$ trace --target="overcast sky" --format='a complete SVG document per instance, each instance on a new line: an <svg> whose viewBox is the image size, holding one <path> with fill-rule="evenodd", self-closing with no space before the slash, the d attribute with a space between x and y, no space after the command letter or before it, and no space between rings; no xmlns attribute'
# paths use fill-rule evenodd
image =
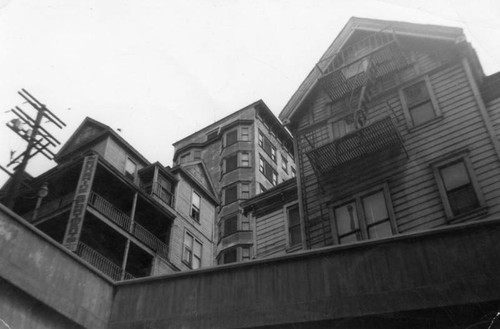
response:
<svg viewBox="0 0 500 329"><path fill-rule="evenodd" d="M296 0L241 1L237 0L185 0L173 1L115 0L66 1L60 0L0 0L0 164L4 166L8 163L11 149L21 153L26 144L4 125L15 116L7 111L16 105L31 111L16 92L24 87L69 125L62 131L49 124L45 126L63 143L87 115L114 128L148 159L170 166L173 154L172 143L261 98L277 116L288 100L351 16L404 21L462 27L478 53L487 75L500 70L500 2L493 0L476 1L454 0L411 1L377 0L322 1ZM28 166L28 172L36 176L51 167L51 163L39 156ZM8 177L0 171L0 184Z"/></svg>

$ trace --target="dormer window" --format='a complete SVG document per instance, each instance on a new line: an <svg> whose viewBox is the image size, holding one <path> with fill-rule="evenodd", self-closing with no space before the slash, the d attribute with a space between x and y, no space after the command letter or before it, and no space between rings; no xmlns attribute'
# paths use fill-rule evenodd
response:
<svg viewBox="0 0 500 329"><path fill-rule="evenodd" d="M137 167L136 163L134 162L129 158L126 159L125 168L125 176L129 179L133 181L135 178Z"/></svg>

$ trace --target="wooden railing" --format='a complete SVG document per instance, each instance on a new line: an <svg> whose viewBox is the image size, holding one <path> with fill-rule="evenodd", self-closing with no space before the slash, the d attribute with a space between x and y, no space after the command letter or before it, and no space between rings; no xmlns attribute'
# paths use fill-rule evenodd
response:
<svg viewBox="0 0 500 329"><path fill-rule="evenodd" d="M168 246L152 233L148 230L139 224L134 222L132 230L131 229L131 218L108 201L93 191L89 199L89 204L105 216L123 228L128 232L132 233L135 237L152 249L163 258L168 259Z"/></svg>
<svg viewBox="0 0 500 329"><path fill-rule="evenodd" d="M152 184L152 195L158 196L157 197L168 205L172 207L173 207L174 203L174 194L169 191L166 190L160 183L156 182Z"/></svg>
<svg viewBox="0 0 500 329"><path fill-rule="evenodd" d="M130 228L131 221L130 217L123 212L108 201L94 192L92 192L89 199L89 204L108 218L129 232Z"/></svg>
<svg viewBox="0 0 500 329"><path fill-rule="evenodd" d="M143 242L152 249L163 258L168 259L168 246L154 235L138 223L134 223L133 235Z"/></svg>
<svg viewBox="0 0 500 329"><path fill-rule="evenodd" d="M74 197L74 193L69 193L58 198L42 204L38 210L37 217L36 219L39 219L54 212L67 206L70 206L72 202ZM28 221L32 221L33 214L34 210L31 211L22 215L22 217L28 220Z"/></svg>
<svg viewBox="0 0 500 329"><path fill-rule="evenodd" d="M122 270L119 266L115 264L110 260L82 242L79 242L77 246L76 254L100 271L116 281L121 280Z"/></svg>

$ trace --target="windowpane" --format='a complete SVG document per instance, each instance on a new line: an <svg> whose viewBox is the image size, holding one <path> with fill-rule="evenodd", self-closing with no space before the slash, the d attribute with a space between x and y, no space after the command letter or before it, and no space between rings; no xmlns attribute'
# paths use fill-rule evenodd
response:
<svg viewBox="0 0 500 329"><path fill-rule="evenodd" d="M290 245L293 246L297 244L301 243L301 231L300 226L294 226L290 231Z"/></svg>
<svg viewBox="0 0 500 329"><path fill-rule="evenodd" d="M341 236L348 233L353 231L359 229L358 217L355 202L350 203L340 207L338 207L334 210L337 227L338 235Z"/></svg>
<svg viewBox="0 0 500 329"><path fill-rule="evenodd" d="M225 172L229 172L236 169L237 167L237 154L235 154L227 158L226 159L226 168Z"/></svg>
<svg viewBox="0 0 500 329"><path fill-rule="evenodd" d="M200 268L201 264L201 259L197 258L198 257L193 257L192 268L192 269L196 269Z"/></svg>
<svg viewBox="0 0 500 329"><path fill-rule="evenodd" d="M200 205L200 201L201 201L200 197L197 193L193 191L192 196L192 204L199 209Z"/></svg>
<svg viewBox="0 0 500 329"><path fill-rule="evenodd" d="M413 123L416 126L432 119L436 116L435 115L434 109L431 102L429 100L428 102L421 104L410 109L409 109Z"/></svg>
<svg viewBox="0 0 500 329"><path fill-rule="evenodd" d="M201 258L201 253L202 247L201 243L195 240L194 243L194 245L193 254L199 258Z"/></svg>
<svg viewBox="0 0 500 329"><path fill-rule="evenodd" d="M184 243L187 247L191 248L193 242L193 238L190 234L186 234L185 237Z"/></svg>
<svg viewBox="0 0 500 329"><path fill-rule="evenodd" d="M340 244L353 243L351 242L361 241L362 239L361 235L359 231L356 231L356 232L340 238Z"/></svg>
<svg viewBox="0 0 500 329"><path fill-rule="evenodd" d="M475 193L473 186L469 184L454 190L448 193L448 200L452 211L454 215L462 214L463 213L476 208L479 206L479 202Z"/></svg>
<svg viewBox="0 0 500 329"><path fill-rule="evenodd" d="M424 101L428 99L429 97L425 81L416 84L405 89L404 88L404 93L408 107L411 107L416 104Z"/></svg>
<svg viewBox="0 0 500 329"><path fill-rule="evenodd" d="M391 226L389 221L386 221L379 224L371 226L368 229L369 238L381 238L385 237L392 236L392 231Z"/></svg>
<svg viewBox="0 0 500 329"><path fill-rule="evenodd" d="M231 187L230 187L225 190L225 204L228 204L233 202L237 200L237 186L235 185Z"/></svg>
<svg viewBox="0 0 500 329"><path fill-rule="evenodd" d="M128 178L132 179L135 177L136 167L137 167L135 163L131 160L128 158L126 159L125 168L125 176Z"/></svg>
<svg viewBox="0 0 500 329"><path fill-rule="evenodd" d="M237 251L238 250L234 249L233 250L226 252L223 257L224 257L224 264L232 263L237 261Z"/></svg>
<svg viewBox="0 0 500 329"><path fill-rule="evenodd" d="M235 130L228 132L226 135L226 146L233 144L237 142L237 130Z"/></svg>
<svg viewBox="0 0 500 329"><path fill-rule="evenodd" d="M446 167L441 169L441 173L446 190L449 191L461 186L466 185L470 183L469 177L464 162L459 162Z"/></svg>
<svg viewBox="0 0 500 329"><path fill-rule="evenodd" d="M288 211L289 226L291 226L300 225L300 221L299 210L298 204L294 206L289 208Z"/></svg>
<svg viewBox="0 0 500 329"><path fill-rule="evenodd" d="M249 155L248 153L241 153L241 166L244 167L248 167L250 166Z"/></svg>
<svg viewBox="0 0 500 329"><path fill-rule="evenodd" d="M247 127L242 127L241 130L241 137L242 141L249 141L249 128Z"/></svg>
<svg viewBox="0 0 500 329"><path fill-rule="evenodd" d="M237 231L237 226L238 220L237 216L235 216L225 219L224 224L224 235L228 235L233 233Z"/></svg>
<svg viewBox="0 0 500 329"><path fill-rule="evenodd" d="M250 196L250 188L249 184L241 184L241 198L244 199L248 199Z"/></svg>
<svg viewBox="0 0 500 329"><path fill-rule="evenodd" d="M246 247L243 247L242 250L242 260L249 260L250 258L250 248Z"/></svg>
<svg viewBox="0 0 500 329"><path fill-rule="evenodd" d="M388 214L384 194L382 190L376 193L363 198L363 208L366 221L368 225L375 222L389 218Z"/></svg>

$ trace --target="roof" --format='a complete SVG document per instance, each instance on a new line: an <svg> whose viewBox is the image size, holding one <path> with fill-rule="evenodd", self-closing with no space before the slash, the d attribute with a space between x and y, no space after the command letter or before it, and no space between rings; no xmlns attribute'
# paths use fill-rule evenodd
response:
<svg viewBox="0 0 500 329"><path fill-rule="evenodd" d="M232 127L233 121L230 121L231 118L238 118L242 112L246 111L252 108L254 108L261 112L265 118L274 129L276 129L278 134L284 139L288 139L289 148L293 153L292 137L288 130L284 127L280 121L272 112L262 99L251 104L226 116L219 120L193 133L172 144L176 148L174 156L174 161L180 153L181 153L192 147L203 147L215 140L207 140L203 142L198 141L190 143L178 148L179 144L200 134L206 134L220 127L221 129L219 134L226 128Z"/></svg>
<svg viewBox="0 0 500 329"><path fill-rule="evenodd" d="M500 97L500 72L491 75L484 78L483 82L481 86L481 93L483 97L484 102L486 103L492 100Z"/></svg>
<svg viewBox="0 0 500 329"><path fill-rule="evenodd" d="M212 202L216 205L220 204L214 185L206 167L202 161L194 161L196 162L191 162L185 165L178 165L171 168L170 171L173 173L180 173L184 175L190 181L196 185L205 195L209 197ZM197 178L187 170L192 166L200 166L202 170L207 181L207 187Z"/></svg>
<svg viewBox="0 0 500 329"><path fill-rule="evenodd" d="M139 152L133 147L122 137L118 134L110 127L96 120L89 117L86 117L64 145L62 147L56 155L54 159L58 162L67 155L73 153L78 150L80 151L102 137L107 135L111 136L122 146L142 161L144 165L150 165L150 162ZM95 135L88 138L77 144L77 139L83 131L85 127L91 126L92 125L97 128ZM74 145L74 149L70 148Z"/></svg>
<svg viewBox="0 0 500 329"><path fill-rule="evenodd" d="M314 88L319 77L321 77L321 71L325 69L333 59L334 55L339 52L355 31L377 32L388 27L398 35L441 40L446 41L456 41L465 37L461 28L403 22L352 17L347 23L332 43L327 49L316 65L313 68L294 94L292 96L279 115L280 120L286 125L289 125L293 116L304 100Z"/></svg>

